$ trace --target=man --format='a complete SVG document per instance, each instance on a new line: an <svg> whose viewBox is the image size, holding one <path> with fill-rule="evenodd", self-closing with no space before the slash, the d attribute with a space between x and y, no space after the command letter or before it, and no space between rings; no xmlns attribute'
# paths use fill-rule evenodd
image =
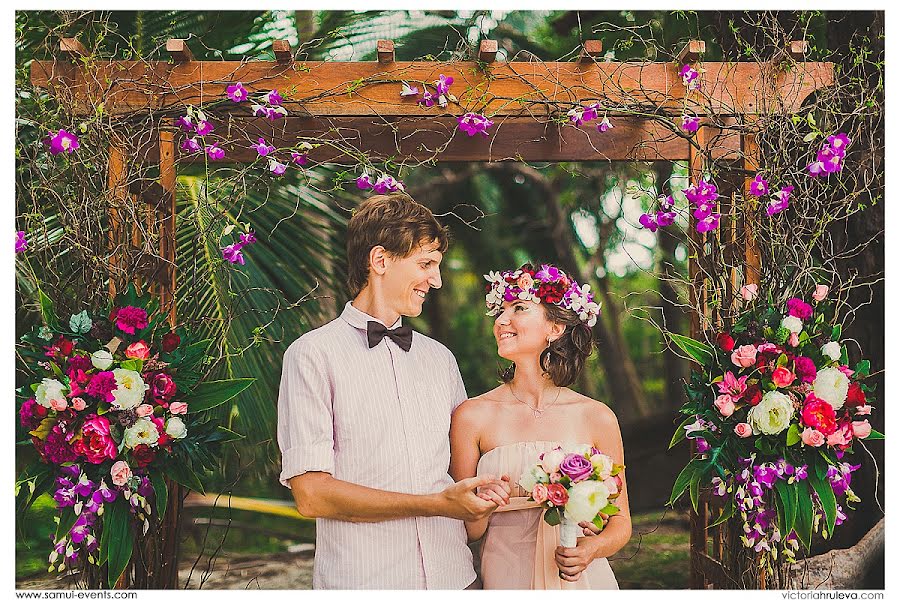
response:
<svg viewBox="0 0 900 600"><path fill-rule="evenodd" d="M419 316L429 290L442 287L439 266L448 245L448 233L427 209L402 193L371 197L361 205L348 224L348 283L354 299L348 302L339 318L296 339L285 353L278 405L278 441L283 455L280 481L291 489L299 513L316 519L316 551L313 587L319 589L463 589L476 579L463 521L481 518L508 501L509 485L494 477L469 478L454 484L448 474L450 414L467 397L454 356L443 345L402 325L402 316Z"/></svg>

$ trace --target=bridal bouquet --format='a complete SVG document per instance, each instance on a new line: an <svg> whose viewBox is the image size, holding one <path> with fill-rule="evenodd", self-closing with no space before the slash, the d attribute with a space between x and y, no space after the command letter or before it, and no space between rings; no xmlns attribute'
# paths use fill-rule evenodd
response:
<svg viewBox="0 0 900 600"><path fill-rule="evenodd" d="M59 512L58 525L50 558L50 570L105 568L111 587L129 563L135 541L155 533L150 524L160 521L167 502L167 478L202 493L201 475L216 467L215 453L223 443L241 437L216 423L205 411L229 401L252 383L252 379L200 381L207 371L209 340L201 340L185 328L171 329L154 301L137 295L133 287L114 301L109 312L99 316L83 311L64 322L55 315L51 301L41 293L42 316L45 324L23 336L17 352L33 383L16 390L20 399L18 415L24 437L19 443L33 445L38 459L24 471L15 485L19 511L23 512L40 494L51 493Z"/></svg>
<svg viewBox="0 0 900 600"><path fill-rule="evenodd" d="M544 520L551 525L560 525L560 544L565 547L575 547L579 522L590 521L601 530L604 524L600 514L613 515L620 512L614 501L621 493L623 465L614 464L612 459L595 448L583 444L570 448L558 447L541 454L538 462L525 472L518 483L524 490L531 490L530 499L545 507Z"/></svg>
<svg viewBox="0 0 900 600"><path fill-rule="evenodd" d="M680 336L670 335L677 345L703 367L702 372L694 372L686 389L688 400L681 410L687 417L679 426L669 447L689 438L694 440L697 453L676 479L670 499L671 505L687 490L696 509L700 488L709 488L726 503L718 524L739 515L743 545L765 557L766 552L776 559L780 552L792 562L801 543L808 549L816 532L827 538L846 518L845 508L860 500L850 487L851 473L860 467L847 461L865 440L885 439L871 427L867 417L874 408L869 402L873 389L865 383L871 365L864 359L851 367L846 346L841 341L841 326L829 324L833 308L826 285L816 285L807 298L793 297L778 303L760 298L756 285L747 285L740 292L749 306L729 330L718 333L715 347Z"/></svg>

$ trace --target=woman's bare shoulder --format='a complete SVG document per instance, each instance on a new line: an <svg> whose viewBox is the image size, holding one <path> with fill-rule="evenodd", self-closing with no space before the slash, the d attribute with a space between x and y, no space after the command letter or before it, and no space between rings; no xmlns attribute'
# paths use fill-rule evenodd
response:
<svg viewBox="0 0 900 600"><path fill-rule="evenodd" d="M453 414L454 418L483 418L489 413L495 411L500 403L499 387L488 391L483 394L468 399L461 404L459 406Z"/></svg>
<svg viewBox="0 0 900 600"><path fill-rule="evenodd" d="M573 391L577 396L577 402L583 407L586 417L589 418L599 424L610 427L618 427L618 420L613 410L605 403L579 393Z"/></svg>

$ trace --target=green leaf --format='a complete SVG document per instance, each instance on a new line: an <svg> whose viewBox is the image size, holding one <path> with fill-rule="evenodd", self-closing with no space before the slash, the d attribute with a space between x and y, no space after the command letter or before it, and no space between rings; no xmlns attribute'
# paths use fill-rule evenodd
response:
<svg viewBox="0 0 900 600"><path fill-rule="evenodd" d="M833 326L830 339L833 341L839 341L841 336L842 328L840 324Z"/></svg>
<svg viewBox="0 0 900 600"><path fill-rule="evenodd" d="M545 522L552 526L559 525L561 521L560 510L559 508L551 508L546 510L544 517Z"/></svg>
<svg viewBox="0 0 900 600"><path fill-rule="evenodd" d="M884 440L885 438L884 434L881 433L873 429L872 429L869 435L865 438L863 439L868 440Z"/></svg>
<svg viewBox="0 0 900 600"><path fill-rule="evenodd" d="M848 364L849 361L847 349L845 345L841 345L841 349L840 364L844 365Z"/></svg>
<svg viewBox="0 0 900 600"><path fill-rule="evenodd" d="M810 549L812 537L813 513L813 507L811 494L808 486L805 480L802 480L797 483L797 514L794 529L797 533L799 539L806 549Z"/></svg>
<svg viewBox="0 0 900 600"><path fill-rule="evenodd" d="M692 459L684 468L676 478L669 500L667 504L672 506L684 492L690 484L693 474L697 469L697 463Z"/></svg>
<svg viewBox="0 0 900 600"><path fill-rule="evenodd" d="M57 328L57 319L52 300L47 296L44 293L39 287L38 290L41 316L44 322L51 327Z"/></svg>
<svg viewBox="0 0 900 600"><path fill-rule="evenodd" d="M615 503L610 502L598 512L611 516L618 514L620 511L619 507L614 504Z"/></svg>
<svg viewBox="0 0 900 600"><path fill-rule="evenodd" d="M223 380L201 383L190 392L185 399L188 404L188 409L191 414L211 409L227 402L245 390L253 384L255 378L242 378L238 379Z"/></svg>
<svg viewBox="0 0 900 600"><path fill-rule="evenodd" d="M89 332L93 324L91 319L86 310L81 311L83 312L71 316L70 319L69 324L71 331L77 334L85 334Z"/></svg>
<svg viewBox="0 0 900 600"><path fill-rule="evenodd" d="M833 534L837 514L836 509L836 499L830 483L827 479L816 476L810 478L813 487L817 493L821 502L826 518L826 525L829 536Z"/></svg>
<svg viewBox="0 0 900 600"><path fill-rule="evenodd" d="M185 487L200 494L205 494L204 488L198 476L189 466L185 465L184 461L173 461L168 466L165 473L173 480Z"/></svg>
<svg viewBox="0 0 900 600"><path fill-rule="evenodd" d="M59 540L69 532L74 525L78 517L72 510L64 510L59 516L59 522L57 526L55 540L53 541Z"/></svg>
<svg viewBox="0 0 900 600"><path fill-rule="evenodd" d="M120 368L135 371L139 373L141 372L143 365L143 360L137 359L129 359L120 363Z"/></svg>
<svg viewBox="0 0 900 600"><path fill-rule="evenodd" d="M798 487L796 484L790 485L783 480L778 480L775 484L776 491L784 511L783 518L782 537L787 536L790 531L794 528L797 518L798 502Z"/></svg>
<svg viewBox="0 0 900 600"><path fill-rule="evenodd" d="M809 133L803 138L803 142L807 143L812 141L815 140L818 135L817 132L814 131Z"/></svg>
<svg viewBox="0 0 900 600"><path fill-rule="evenodd" d="M207 438L207 442L227 443L243 439L245 436L222 426L217 426L216 430Z"/></svg>
<svg viewBox="0 0 900 600"><path fill-rule="evenodd" d="M154 491L154 495L156 499L156 504L157 518L161 521L165 514L167 505L168 493L167 485L164 476L158 469L153 469L150 474L150 478Z"/></svg>
<svg viewBox="0 0 900 600"><path fill-rule="evenodd" d="M800 430L798 424L794 423L788 428L787 433L787 437L786 442L788 446L792 446L800 442L802 438Z"/></svg>
<svg viewBox="0 0 900 600"><path fill-rule="evenodd" d="M669 444L668 449L672 448L686 438L686 432L684 428L689 423L694 421L696 417L692 415L685 419L681 423L676 430Z"/></svg>
<svg viewBox="0 0 900 600"><path fill-rule="evenodd" d="M703 471L699 470L695 470L691 478L689 488L689 493L694 512L697 513L699 505L699 493L700 481Z"/></svg>
<svg viewBox="0 0 900 600"><path fill-rule="evenodd" d="M788 357L786 353L781 353L776 361L776 366L778 367L782 367L786 366L788 361Z"/></svg>
<svg viewBox="0 0 900 600"><path fill-rule="evenodd" d="M693 360L703 366L711 364L715 355L714 349L708 345L688 337L677 334L667 332L667 336L684 352Z"/></svg>
<svg viewBox="0 0 900 600"><path fill-rule="evenodd" d="M108 579L109 587L113 588L115 584L127 566L132 554L134 537L132 529L130 512L124 498L120 498L111 504L107 504L104 514L102 538L106 537L106 555L108 566Z"/></svg>
<svg viewBox="0 0 900 600"><path fill-rule="evenodd" d="M734 514L736 507L734 501L729 501L723 508L723 512L716 520L706 527L706 529L719 525L727 521Z"/></svg>
<svg viewBox="0 0 900 600"><path fill-rule="evenodd" d="M861 377L867 377L870 373L870 360L862 360L855 366L854 370L855 374Z"/></svg>

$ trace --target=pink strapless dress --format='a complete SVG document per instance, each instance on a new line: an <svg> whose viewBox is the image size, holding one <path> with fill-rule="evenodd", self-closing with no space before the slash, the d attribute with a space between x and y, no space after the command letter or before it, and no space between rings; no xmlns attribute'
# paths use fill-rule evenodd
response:
<svg viewBox="0 0 900 600"><path fill-rule="evenodd" d="M555 550L559 543L559 528L547 524L543 519L543 509L527 499L528 494L517 483L524 471L536 463L540 454L562 444L550 441L516 442L499 446L482 455L477 466L477 474L509 475L512 485L511 503L500 508L491 515L481 548L481 576L484 589L619 589L614 574L606 558L594 559L577 582L569 582L559 578L557 565L554 559Z"/></svg>

